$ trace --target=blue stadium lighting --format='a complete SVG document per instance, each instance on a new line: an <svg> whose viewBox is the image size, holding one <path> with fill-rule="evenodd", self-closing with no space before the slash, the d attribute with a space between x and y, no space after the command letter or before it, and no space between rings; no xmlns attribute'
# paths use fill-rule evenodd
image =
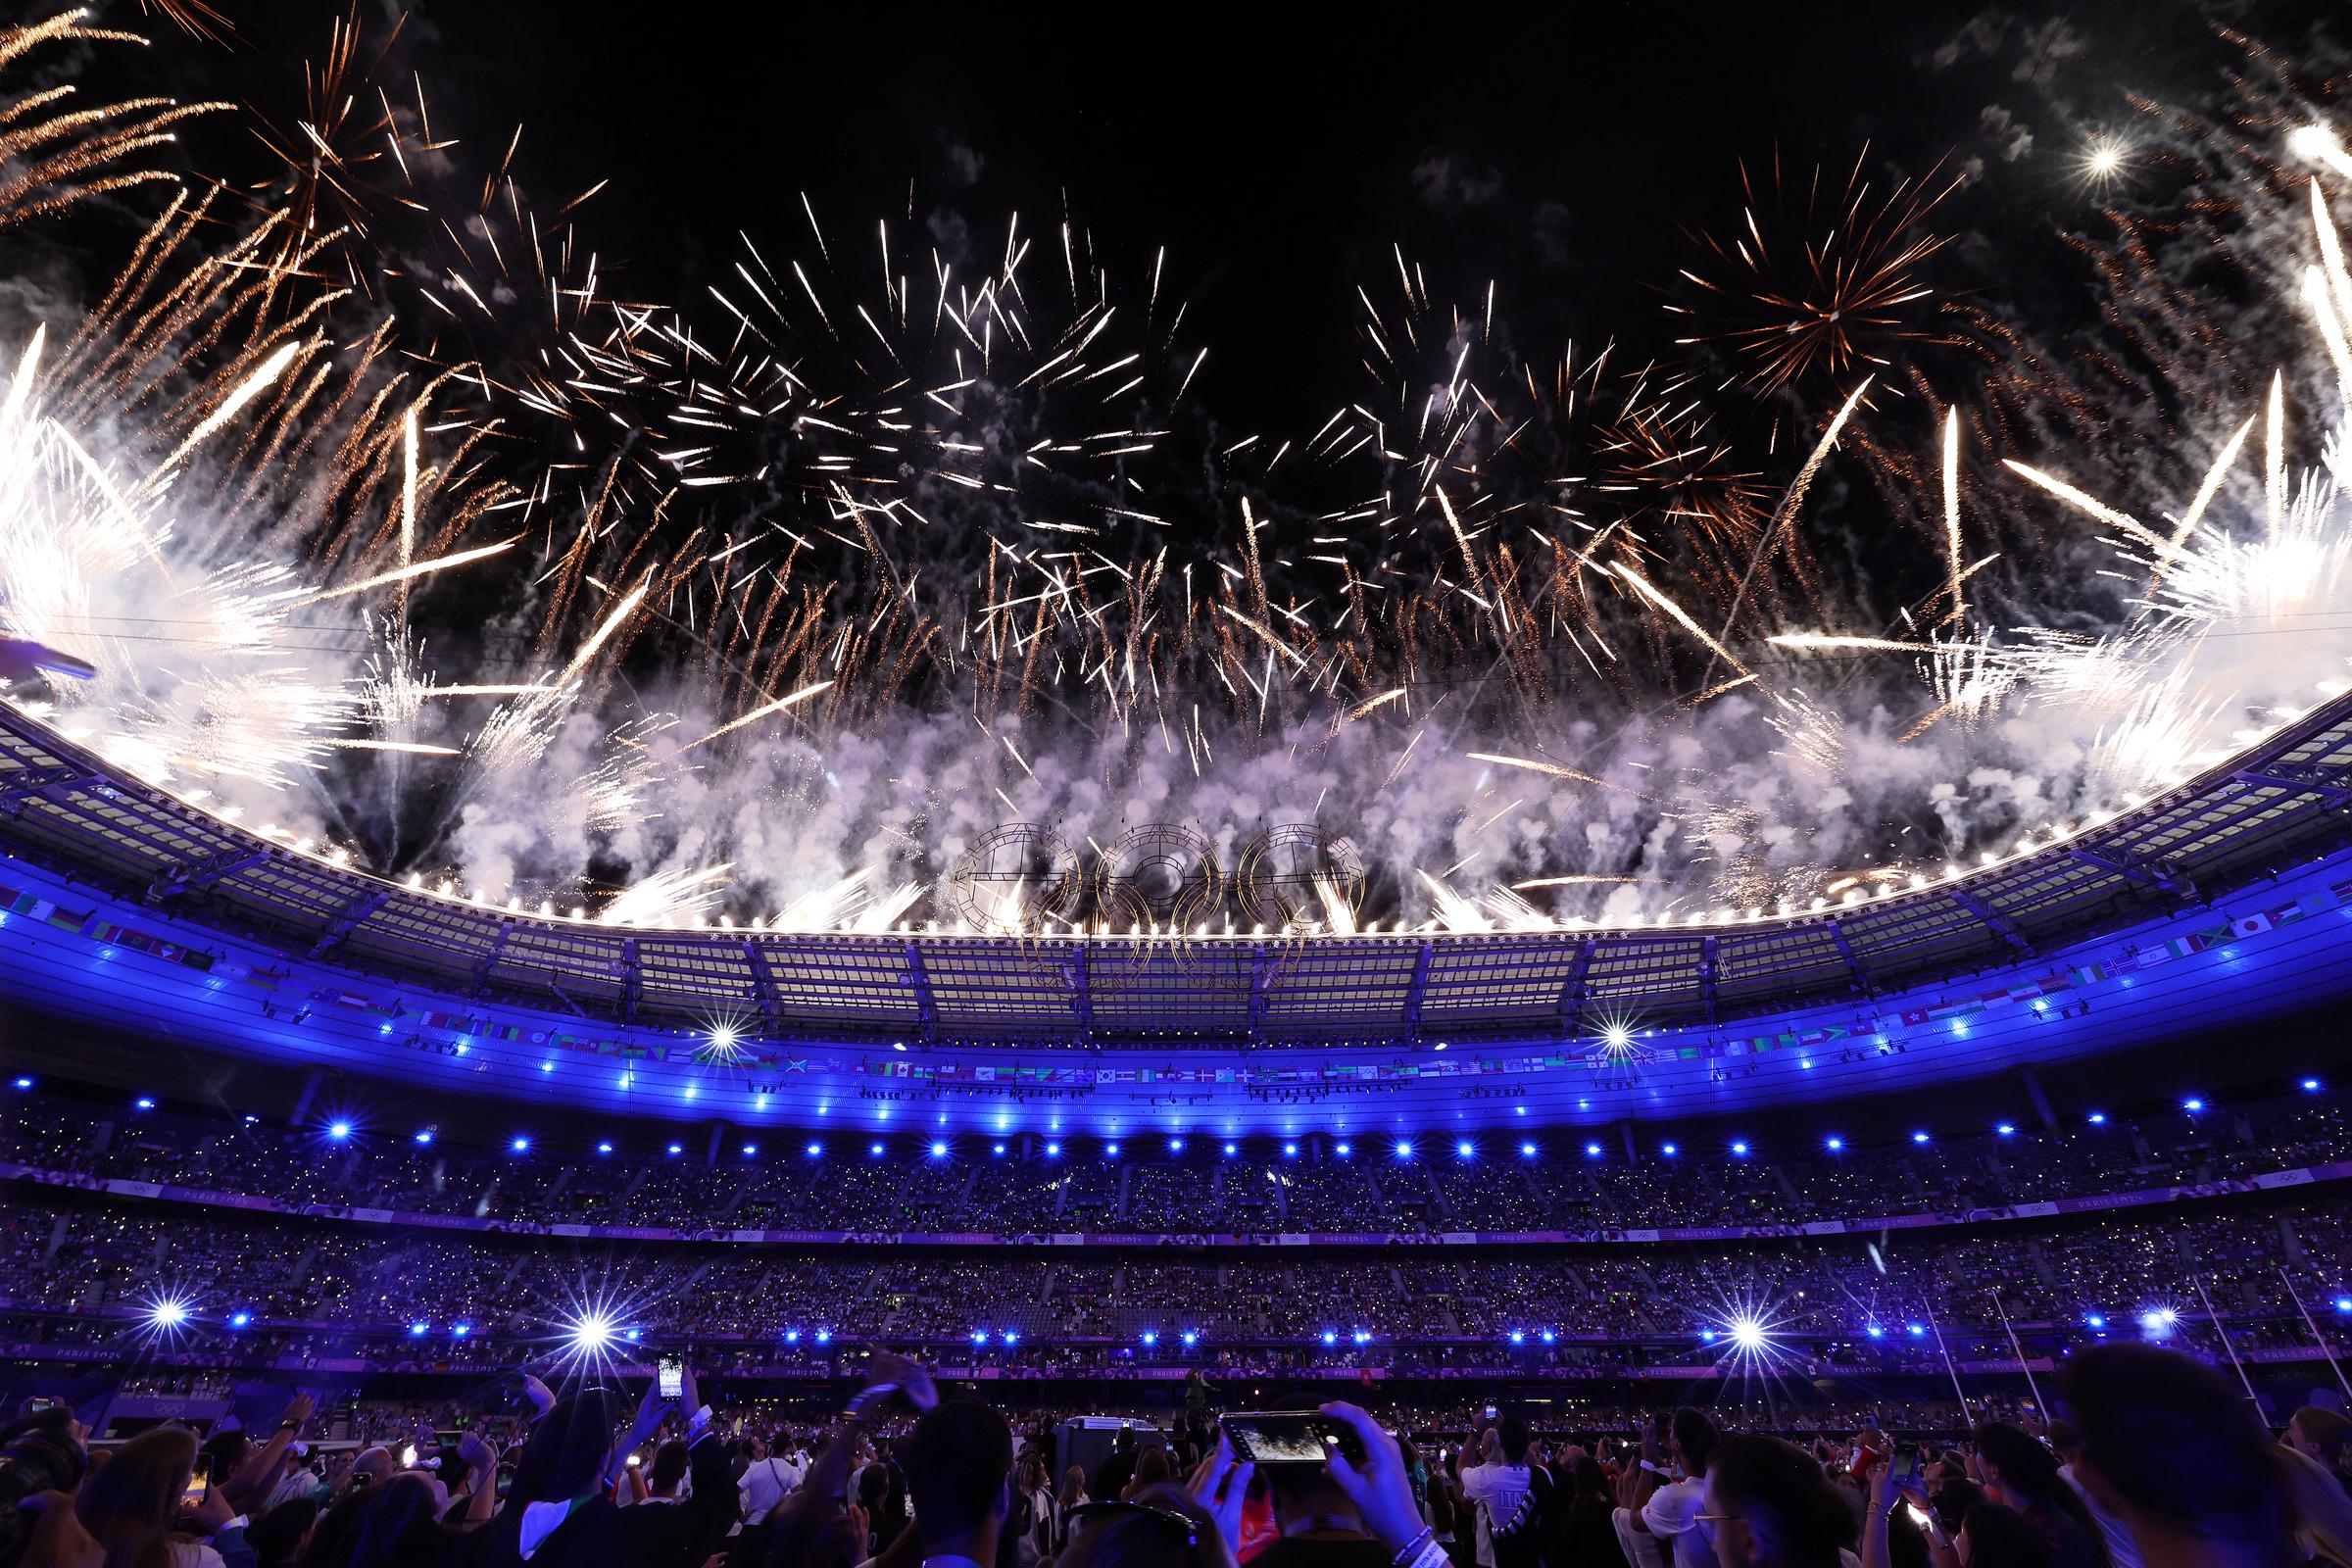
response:
<svg viewBox="0 0 2352 1568"><path fill-rule="evenodd" d="M1834 1152L1842 1151L1844 1147L1843 1141L1840 1137L1833 1136L1826 1140L1826 1147L1829 1151Z"/></svg>
<svg viewBox="0 0 2352 1568"><path fill-rule="evenodd" d="M1866 1336L1873 1340L1883 1339L1885 1331L1879 1324L1873 1323L1866 1326Z"/></svg>
<svg viewBox="0 0 2352 1568"><path fill-rule="evenodd" d="M1045 1145L1045 1152L1048 1157L1058 1157L1061 1152L1061 1147L1058 1142L1050 1142Z"/></svg>
<svg viewBox="0 0 2352 1568"><path fill-rule="evenodd" d="M1914 1323L1907 1325L1907 1332L1911 1337L1918 1338L1925 1336L1926 1330L1922 1325Z"/></svg>
<svg viewBox="0 0 2352 1568"><path fill-rule="evenodd" d="M614 1147L610 1141L598 1143L597 1151L600 1155L611 1155L614 1151Z"/></svg>
<svg viewBox="0 0 2352 1568"><path fill-rule="evenodd" d="M1735 1319L1730 1328L1735 1345L1744 1351L1754 1352L1763 1348L1767 1337L1764 1325L1758 1320L1749 1316L1741 1316Z"/></svg>
<svg viewBox="0 0 2352 1568"><path fill-rule="evenodd" d="M1368 1345L1372 1339L1371 1332L1358 1329L1351 1333L1351 1343L1359 1347Z"/></svg>
<svg viewBox="0 0 2352 1568"><path fill-rule="evenodd" d="M1590 1158L1597 1158L1602 1156L1602 1146L1596 1142L1589 1142L1585 1147L1585 1153ZM1533 1145L1523 1146L1523 1154L1532 1154Z"/></svg>
<svg viewBox="0 0 2352 1568"><path fill-rule="evenodd" d="M1398 1141L1395 1147L1395 1155L1399 1159L1408 1160L1413 1157L1414 1148L1410 1141Z"/></svg>
<svg viewBox="0 0 2352 1568"><path fill-rule="evenodd" d="M823 1146L820 1142L811 1141L805 1146L805 1153L807 1157L813 1158L820 1157L823 1152Z"/></svg>
<svg viewBox="0 0 2352 1568"><path fill-rule="evenodd" d="M1286 1142L1283 1148L1284 1157L1295 1158L1298 1152L1298 1148L1296 1144Z"/></svg>
<svg viewBox="0 0 2352 1568"><path fill-rule="evenodd" d="M672 1156L681 1155L683 1152L682 1145L673 1143L667 1146L666 1152Z"/></svg>
<svg viewBox="0 0 2352 1568"><path fill-rule="evenodd" d="M830 1344L832 1336L830 1330L821 1328L815 1332L814 1338L816 1343L820 1345Z"/></svg>
<svg viewBox="0 0 2352 1568"><path fill-rule="evenodd" d="M1700 1332L1700 1337L1703 1343L1713 1344L1717 1338L1717 1333L1712 1329L1705 1329Z"/></svg>
<svg viewBox="0 0 2352 1568"><path fill-rule="evenodd" d="M143 1111L155 1109L156 1102L152 1098L142 1097L135 1101L135 1108Z"/></svg>
<svg viewBox="0 0 2352 1568"><path fill-rule="evenodd" d="M1232 1157L1238 1154L1238 1145L1232 1142L1227 1142L1223 1147L1223 1152L1228 1157Z"/></svg>
<svg viewBox="0 0 2352 1568"><path fill-rule="evenodd" d="M1923 1130L1913 1132L1910 1140L1916 1145L1924 1145L1931 1141L1929 1133Z"/></svg>
<svg viewBox="0 0 2352 1568"><path fill-rule="evenodd" d="M1002 1156L1005 1154L1006 1151L1006 1146L1001 1142L992 1145L992 1153L997 1156Z"/></svg>
<svg viewBox="0 0 2352 1568"><path fill-rule="evenodd" d="M1749 1152L1749 1146L1745 1140L1734 1141L1731 1147L1732 1154L1739 1157L1744 1157Z"/></svg>
<svg viewBox="0 0 2352 1568"><path fill-rule="evenodd" d="M20 1076L14 1080L14 1087L21 1091L29 1090L34 1086L34 1080L27 1076Z"/></svg>
<svg viewBox="0 0 2352 1568"><path fill-rule="evenodd" d="M2103 1330L2106 1326L2106 1320L2103 1314L2093 1312L2086 1315L2084 1321L2086 1326L2094 1330Z"/></svg>
<svg viewBox="0 0 2352 1568"><path fill-rule="evenodd" d="M2323 1088L2322 1081L2316 1078L2306 1078L2301 1081L2301 1088L2306 1092L2317 1093ZM29 1080L19 1079L19 1088L29 1087Z"/></svg>
<svg viewBox="0 0 2352 1568"><path fill-rule="evenodd" d="M419 1145L429 1145L433 1142L434 1134L430 1129L419 1129L414 1135L414 1142Z"/></svg>
<svg viewBox="0 0 2352 1568"><path fill-rule="evenodd" d="M232 1328L244 1328L250 1325L252 1320L250 1312L239 1311L231 1314L228 1320L228 1325Z"/></svg>
<svg viewBox="0 0 2352 1568"><path fill-rule="evenodd" d="M2006 1122L2002 1122L1996 1126L1995 1130L1998 1135L2005 1137L2014 1135L2016 1131L2014 1124Z"/></svg>
<svg viewBox="0 0 2352 1568"><path fill-rule="evenodd" d="M408 1331L411 1338L423 1337L428 1331L429 1325L421 1320L410 1323Z"/></svg>
<svg viewBox="0 0 2352 1568"><path fill-rule="evenodd" d="M1348 1157L1351 1153L1351 1145L1347 1142L1339 1142L1334 1147L1335 1154L1341 1157Z"/></svg>
<svg viewBox="0 0 2352 1568"><path fill-rule="evenodd" d="M869 1157L879 1158L885 1153L884 1144L877 1142L869 1145Z"/></svg>
<svg viewBox="0 0 2352 1568"><path fill-rule="evenodd" d="M759 1146L754 1143L745 1143L741 1148L741 1154L746 1157L756 1156L759 1152Z"/></svg>
<svg viewBox="0 0 2352 1568"><path fill-rule="evenodd" d="M930 1156L935 1159L941 1159L947 1157L949 1153L949 1145L944 1141L934 1141L930 1146Z"/></svg>
<svg viewBox="0 0 2352 1568"><path fill-rule="evenodd" d="M1519 1346L1524 1344L1526 1337L1524 1331L1514 1330L1509 1333L1509 1340L1512 1345Z"/></svg>
<svg viewBox="0 0 2352 1568"><path fill-rule="evenodd" d="M1179 1136L1168 1140L1168 1151L1172 1153L1182 1153L1185 1148L1185 1140Z"/></svg>
<svg viewBox="0 0 2352 1568"><path fill-rule="evenodd" d="M2182 1101L2182 1108L2186 1111L2192 1113L2201 1112L2204 1108L2204 1102L2198 1098L2190 1098Z"/></svg>
<svg viewBox="0 0 2352 1568"><path fill-rule="evenodd" d="M567 1334L577 1350L593 1354L607 1349L617 1335L617 1326L608 1316L592 1311L582 1315L566 1326Z"/></svg>
<svg viewBox="0 0 2352 1568"><path fill-rule="evenodd" d="M1322 1344L1328 1347L1337 1345L1338 1337L1335 1331L1327 1330L1322 1332L1320 1338Z"/></svg>
<svg viewBox="0 0 2352 1568"><path fill-rule="evenodd" d="M1141 1344L1148 1348L1156 1346L1158 1337L1156 1331L1147 1330L1141 1336Z"/></svg>
<svg viewBox="0 0 2352 1568"><path fill-rule="evenodd" d="M632 1327L624 1333L623 1338L632 1345L640 1341L641 1331Z"/></svg>
<svg viewBox="0 0 2352 1568"><path fill-rule="evenodd" d="M798 1344L801 1337L801 1331L797 1329L788 1329L782 1337L787 1344Z"/></svg>
<svg viewBox="0 0 2352 1568"><path fill-rule="evenodd" d="M513 1139L511 1146L511 1151L517 1153L527 1152L530 1148L530 1140L526 1137L519 1136Z"/></svg>
<svg viewBox="0 0 2352 1568"><path fill-rule="evenodd" d="M1187 1330L1181 1334L1182 1344L1188 1348L1196 1347L1199 1337L1197 1331Z"/></svg>
<svg viewBox="0 0 2352 1568"><path fill-rule="evenodd" d="M174 1329L186 1323L189 1316L189 1309L185 1303L174 1298L166 1298L153 1302L148 1309L148 1318L151 1325L159 1329Z"/></svg>
<svg viewBox="0 0 2352 1568"><path fill-rule="evenodd" d="M987 1342L989 1337L986 1331L976 1330L969 1335L971 1343L977 1346L984 1346Z"/></svg>
<svg viewBox="0 0 2352 1568"><path fill-rule="evenodd" d="M2089 1124L2095 1126L2104 1125L2107 1120L2105 1113L2100 1111L2094 1111L2088 1114L2087 1120Z"/></svg>
<svg viewBox="0 0 2352 1568"><path fill-rule="evenodd" d="M1006 1345L1014 1345L1018 1343L1020 1337L1017 1331L1006 1330L1003 1332L1002 1338Z"/></svg>
<svg viewBox="0 0 2352 1568"><path fill-rule="evenodd" d="M1676 1156L1679 1152L1677 1146L1672 1143L1662 1145L1661 1152L1662 1155L1670 1158Z"/></svg>
<svg viewBox="0 0 2352 1568"><path fill-rule="evenodd" d="M1475 1147L1469 1140L1457 1141L1456 1150L1457 1158L1467 1160L1475 1156Z"/></svg>
<svg viewBox="0 0 2352 1568"><path fill-rule="evenodd" d="M2338 1296L2334 1301L2334 1307L2339 1313L2352 1314L2352 1296Z"/></svg>
<svg viewBox="0 0 2352 1568"><path fill-rule="evenodd" d="M1120 1147L1115 1141L1106 1144L1104 1148L1105 1156L1109 1158L1115 1158L1119 1157Z"/></svg>
<svg viewBox="0 0 2352 1568"><path fill-rule="evenodd" d="M327 1128L328 1138L337 1141L347 1140L352 1134L352 1125L347 1121L336 1121Z"/></svg>
<svg viewBox="0 0 2352 1568"><path fill-rule="evenodd" d="M469 1335L471 1325L464 1323L454 1324L451 1331L453 1338L464 1338Z"/></svg>
<svg viewBox="0 0 2352 1568"><path fill-rule="evenodd" d="M1548 1345L1556 1343L1557 1336L1555 1330L1545 1329L1541 1334L1542 1343Z"/></svg>
<svg viewBox="0 0 2352 1568"><path fill-rule="evenodd" d="M1522 1142L1520 1149L1522 1158L1534 1158L1538 1156L1539 1151L1538 1146L1532 1142Z"/></svg>

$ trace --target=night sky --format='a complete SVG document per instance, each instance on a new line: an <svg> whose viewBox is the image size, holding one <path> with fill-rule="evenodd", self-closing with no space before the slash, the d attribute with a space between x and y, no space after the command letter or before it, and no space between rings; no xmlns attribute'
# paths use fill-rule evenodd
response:
<svg viewBox="0 0 2352 1568"><path fill-rule="evenodd" d="M1095 11L1084 21L911 7L666 7L600 0L425 0L412 14L380 75L398 86L417 72L462 168L494 168L516 122L525 126L514 169L544 211L608 178L578 217L614 288L649 301L691 299L736 256L736 230L783 250L807 247L806 191L836 245L868 243L878 217L991 245L1011 210L1047 242L1065 210L1090 228L1116 280L1140 287L1157 245L1169 247L1169 288L1193 301L1187 335L1214 350L1200 395L1230 427L1304 432L1360 386L1352 289L1395 290L1393 242L1427 267L1432 293L1473 302L1495 279L1501 317L1525 360L1616 338L1646 356L1670 345L1665 287L1695 253L1680 226L1729 228L1740 210L1737 164L1846 170L1866 146L1874 179L1923 174L1940 158L1972 177L1939 217L1961 238L1931 276L1944 291L1993 295L2026 314L2081 315L2087 285L2053 236L2097 217L2082 159L2092 135L2133 131L2129 92L2191 103L2242 58L2215 29L2233 25L2301 60L2322 59L2326 6L2275 4L1861 5L1593 5L1301 16L1281 9ZM223 4L243 36L226 52L148 21L163 42L141 69L175 90L231 96L287 124L299 109L302 61L322 51L335 3ZM223 116L190 135L198 168L265 172L249 129ZM362 5L364 53L381 47L389 7Z"/></svg>

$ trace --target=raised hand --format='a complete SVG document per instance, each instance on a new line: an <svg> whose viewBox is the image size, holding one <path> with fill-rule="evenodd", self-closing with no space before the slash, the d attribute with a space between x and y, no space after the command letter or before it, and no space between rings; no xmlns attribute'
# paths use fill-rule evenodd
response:
<svg viewBox="0 0 2352 1568"><path fill-rule="evenodd" d="M1399 1552L1422 1537L1424 1526L1412 1494L1408 1470L1398 1446L1365 1410L1342 1400L1320 1405L1320 1412L1348 1424L1356 1433L1366 1458L1360 1471L1334 1446L1326 1461L1326 1471L1355 1505L1365 1524L1393 1552Z"/></svg>
<svg viewBox="0 0 2352 1568"><path fill-rule="evenodd" d="M1197 1467L1188 1484L1189 1494L1212 1516L1230 1551L1238 1554L1246 1499L1254 1471L1253 1463L1236 1460L1227 1438L1221 1434L1216 1447Z"/></svg>

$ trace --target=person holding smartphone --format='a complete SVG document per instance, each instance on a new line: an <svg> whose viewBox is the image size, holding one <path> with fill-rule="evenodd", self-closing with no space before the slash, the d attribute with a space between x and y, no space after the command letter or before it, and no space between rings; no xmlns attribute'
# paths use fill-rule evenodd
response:
<svg viewBox="0 0 2352 1568"><path fill-rule="evenodd" d="M169 1562L172 1568L227 1568L228 1560L251 1561L242 1538L243 1519L235 1514L219 1488L198 1469L198 1442L192 1431L168 1425L143 1432L126 1443L84 1481L75 1498L74 1513L113 1562Z"/></svg>

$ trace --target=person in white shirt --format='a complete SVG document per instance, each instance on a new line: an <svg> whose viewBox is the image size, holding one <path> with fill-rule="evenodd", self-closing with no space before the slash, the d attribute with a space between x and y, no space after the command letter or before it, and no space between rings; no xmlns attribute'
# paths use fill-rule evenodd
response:
<svg viewBox="0 0 2352 1568"><path fill-rule="evenodd" d="M1460 1470L1461 1493L1474 1508L1476 1519L1476 1558L1481 1568L1497 1568L1496 1529L1515 1535L1522 1526L1517 1517L1531 1491L1531 1472L1526 1462L1529 1440L1524 1421L1513 1413L1484 1433L1481 1449L1482 1463ZM1529 1543L1533 1545L1536 1532L1529 1528Z"/></svg>
<svg viewBox="0 0 2352 1568"><path fill-rule="evenodd" d="M1639 1469L1628 1471L1621 1494L1623 1502L1613 1516L1621 1547L1632 1568L1659 1568L1661 1548L1671 1552L1672 1568L1713 1568L1715 1560L1713 1530L1702 1517L1704 1475L1718 1437L1714 1424L1701 1411L1686 1407L1642 1431L1642 1454ZM1671 1446L1672 1469L1661 1461L1660 1428Z"/></svg>
<svg viewBox="0 0 2352 1568"><path fill-rule="evenodd" d="M776 1451L770 1451L766 1444L757 1438L752 1439L754 1456L739 1482L744 1527L758 1525L799 1486L806 1473L806 1462L797 1463L783 1452L784 1439L779 1433Z"/></svg>

